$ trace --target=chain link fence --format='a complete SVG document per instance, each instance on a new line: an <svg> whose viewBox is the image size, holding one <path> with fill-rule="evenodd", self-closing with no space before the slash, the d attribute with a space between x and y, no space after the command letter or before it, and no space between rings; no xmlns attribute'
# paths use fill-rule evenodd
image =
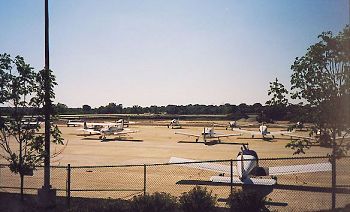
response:
<svg viewBox="0 0 350 212"><path fill-rule="evenodd" d="M219 175L223 176L230 177L230 174L219 173L207 170L203 170L167 163L163 164L128 165L112 166L55 166L51 167L51 184L53 188L57 189L57 195L67 198L67 204L69 204L71 198L79 197L84 198L114 198L129 199L136 195L141 195L145 193L165 192L175 196L179 196L184 192L191 190L196 185L203 186L212 191L212 194L218 196L220 206L225 207L225 201L233 189L241 189L241 186L228 183L215 183L210 181L210 177ZM350 164L350 157L344 157L336 161L336 187L332 190L332 171L316 172L312 173L294 173L276 176L277 184L273 186L255 186L254 189L266 193L268 203L271 209L287 211L310 211L329 210L332 206L332 191L336 191L336 207L343 207L350 203L350 169L348 168ZM259 159L259 167L266 167L291 166L311 164L329 163L330 157L306 157L304 158L273 158ZM13 174L6 165L0 165L0 192L20 193L20 179L19 175ZM25 194L37 194L37 189L43 185L43 167L37 167L32 176L26 176L24 179L24 188ZM205 161L204 163L230 166L231 164L235 167L237 160L218 160L216 161ZM271 178L271 176L258 177L261 178ZM204 162L195 162L200 164Z"/></svg>

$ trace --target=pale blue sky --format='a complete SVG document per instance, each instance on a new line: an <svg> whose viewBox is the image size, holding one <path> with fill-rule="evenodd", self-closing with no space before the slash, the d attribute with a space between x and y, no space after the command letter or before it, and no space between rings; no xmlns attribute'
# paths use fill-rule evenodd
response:
<svg viewBox="0 0 350 212"><path fill-rule="evenodd" d="M332 31L337 34L349 21L349 0L293 0L245 1L223 0L132 0L128 1L116 0L50 0L50 66L57 78L56 101L72 107L80 107L84 104L95 106L105 105L110 102L121 103L126 106L137 105L145 106L175 104L221 104L228 103L235 104L260 102L264 104L268 98L267 93L269 82L278 77L288 88L291 72L290 67L296 57L304 55L309 46L318 41L317 36L324 31ZM21 55L38 70L44 67L44 0L0 0L0 52L7 52L13 56Z"/></svg>

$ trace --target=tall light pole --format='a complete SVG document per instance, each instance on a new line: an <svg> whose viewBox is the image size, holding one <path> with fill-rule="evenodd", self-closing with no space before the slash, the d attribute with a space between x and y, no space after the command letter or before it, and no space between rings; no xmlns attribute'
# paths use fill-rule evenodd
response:
<svg viewBox="0 0 350 212"><path fill-rule="evenodd" d="M45 76L44 83L44 87L45 91L44 102L45 124L45 148L44 169L44 187L48 188L51 187L50 184L50 109L51 105L50 96L49 91L50 93L49 76L49 25L48 4L48 0L45 0L45 57L44 78Z"/></svg>
<svg viewBox="0 0 350 212"><path fill-rule="evenodd" d="M44 184L42 188L38 190L38 199L41 206L46 208L50 207L54 207L56 203L56 190L51 188L50 181L50 119L51 111L52 105L51 107L50 90L50 80L49 57L49 23L48 4L48 0L45 0L45 64L43 77L44 83L44 88L45 92L44 99L45 126L45 146L44 169Z"/></svg>

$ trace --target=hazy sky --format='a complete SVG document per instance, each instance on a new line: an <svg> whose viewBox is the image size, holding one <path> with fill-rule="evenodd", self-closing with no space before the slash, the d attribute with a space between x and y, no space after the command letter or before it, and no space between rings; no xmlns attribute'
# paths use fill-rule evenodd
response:
<svg viewBox="0 0 350 212"><path fill-rule="evenodd" d="M110 102L121 103L126 106L137 105L145 106L175 104L239 104L243 102L249 104L260 102L264 104L268 98L267 93L269 82L278 77L288 88L291 72L290 67L296 57L304 55L308 47L318 41L317 36L324 31L333 31L336 35L349 21L349 0L293 0L245 1L223 0L102 0L50 0L50 66L57 78L56 97L55 102L60 102L72 107L80 107L84 104L95 106L105 105ZM37 70L44 68L44 0L0 0L0 52L23 56Z"/></svg>

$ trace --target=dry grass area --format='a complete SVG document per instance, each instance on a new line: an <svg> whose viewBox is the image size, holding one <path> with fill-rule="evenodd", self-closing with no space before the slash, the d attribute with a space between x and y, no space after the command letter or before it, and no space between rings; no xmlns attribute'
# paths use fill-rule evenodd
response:
<svg viewBox="0 0 350 212"><path fill-rule="evenodd" d="M52 165L66 166L68 163L72 166L97 166L131 164L141 164L164 163L168 162L170 157L174 156L199 160L224 160L235 159L241 146L233 143L249 143L249 148L257 151L260 158L292 157L293 150L284 147L291 139L285 136L279 136L268 142L261 139L251 139L250 135L246 135L221 139L222 144L206 145L199 143L194 143L195 138L179 135L175 135L174 131L180 131L198 134L203 130L203 126L210 126L214 123L210 121L182 121L183 129L170 129L166 127L169 121L141 120L129 127L139 131L126 137L117 138L109 137L106 142L101 142L97 135L84 137L78 127L68 127L64 125L59 125L66 143L68 142L62 154L52 160ZM89 167L72 169L72 189L113 190L121 190L112 192L100 191L83 192L77 191L72 192L72 196L95 197L129 198L136 194L142 193L144 182L144 166L139 167L117 168L97 168ZM193 180L208 181L210 176L219 174L208 171L195 170L183 167L162 165L147 167L146 187L148 192L162 191L177 195L189 190L194 186L178 184L183 180ZM330 193L276 189L268 197L277 202L285 202L289 205L280 210L291 210L302 211L328 209L331 205ZM298 186L331 187L331 173L312 173L292 176L280 176L277 183ZM63 190L58 192L59 195L65 196L66 170L61 168L52 169L52 186ZM261 161L260 166L274 166L326 162L325 160L314 159L306 160ZM18 178L3 169L0 173L0 185L18 185ZM342 184L349 184L349 174L348 163L340 162L337 168L340 174L338 177ZM27 177L27 186L35 188L41 186L43 170L39 169L35 173L33 177ZM219 186L208 186L219 198L225 198L229 193L231 187ZM330 153L330 149L318 147L312 147L305 156L324 156ZM224 128L229 121L215 121L215 130L219 133L228 134L233 132ZM341 207L350 202L349 195L339 195L341 200L336 203ZM258 130L257 124L242 123L250 127L245 129ZM63 146L52 145L52 151L59 151ZM279 131L283 129L276 124L270 131ZM296 132L300 135L307 135L307 132ZM34 190L26 190L27 193L37 192ZM11 191L9 188L4 191Z"/></svg>

